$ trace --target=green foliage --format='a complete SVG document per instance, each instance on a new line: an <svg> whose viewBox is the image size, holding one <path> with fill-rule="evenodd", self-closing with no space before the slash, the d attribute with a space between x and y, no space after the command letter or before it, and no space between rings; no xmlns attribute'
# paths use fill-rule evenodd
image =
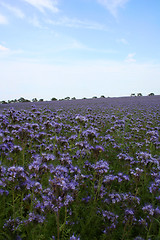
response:
<svg viewBox="0 0 160 240"><path fill-rule="evenodd" d="M0 173L2 189L8 191L0 195L0 239L16 239L18 235L23 240L51 240L53 235L58 240L68 240L73 234L83 240L133 240L139 235L148 240L160 239L160 216L150 214L141 209L147 204L151 204L155 210L159 205L157 198L159 194L159 188L151 194L150 189L155 179L159 177L159 171L156 159L159 154L159 149L157 143L159 139L158 131L159 115L154 108L146 109L132 108L129 112L127 108L113 107L102 110L98 108L94 109L80 108L66 110L59 109L54 112L34 108L29 111L16 112L9 110L1 119L1 127L0 144L1 148L0 163ZM62 167L66 172L56 176L55 167ZM62 204L68 193L74 199L68 203ZM14 168L10 174L10 167L21 167L25 170L19 169L18 174ZM43 217L39 221L30 215L31 213ZM86 114L84 118L76 119L77 113ZM5 227L6 221L12 219L10 224ZM52 199L53 195L55 199L48 204L48 198ZM144 221L140 226L139 221L142 217ZM105 163L109 168L104 171ZM50 189L49 195L44 194ZM12 148L17 145L22 148ZM43 188L38 188L39 183ZM72 184L67 188L68 183ZM101 165L96 165L101 161ZM54 181L50 185L50 180ZM5 148L6 144L9 149Z"/></svg>
<svg viewBox="0 0 160 240"><path fill-rule="evenodd" d="M3 101L0 102L2 104L7 104L7 102L3 100Z"/></svg>
<svg viewBox="0 0 160 240"><path fill-rule="evenodd" d="M18 102L29 102L31 101L22 97L18 99Z"/></svg>
<svg viewBox="0 0 160 240"><path fill-rule="evenodd" d="M32 101L33 102L38 102L37 98L33 98Z"/></svg>
<svg viewBox="0 0 160 240"><path fill-rule="evenodd" d="M51 97L51 101L57 101L57 98L53 97L52 99Z"/></svg>
<svg viewBox="0 0 160 240"><path fill-rule="evenodd" d="M66 100L70 100L70 97L65 97L64 99Z"/></svg>
<svg viewBox="0 0 160 240"><path fill-rule="evenodd" d="M142 93L137 93L137 96L142 96Z"/></svg>

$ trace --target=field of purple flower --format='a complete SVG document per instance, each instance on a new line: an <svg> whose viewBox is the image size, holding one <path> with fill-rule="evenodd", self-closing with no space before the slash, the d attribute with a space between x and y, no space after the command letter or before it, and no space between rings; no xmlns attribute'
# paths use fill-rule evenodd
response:
<svg viewBox="0 0 160 240"><path fill-rule="evenodd" d="M0 239L5 240L54 240L125 240L160 240L160 112L160 95L150 97L138 97L97 99L64 101L58 102L28 103L24 104L18 103L0 107L0 232Z"/></svg>

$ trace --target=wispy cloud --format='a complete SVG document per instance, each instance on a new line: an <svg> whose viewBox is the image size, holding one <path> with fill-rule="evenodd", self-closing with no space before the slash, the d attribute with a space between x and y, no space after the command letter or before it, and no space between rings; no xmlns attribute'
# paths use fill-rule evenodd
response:
<svg viewBox="0 0 160 240"><path fill-rule="evenodd" d="M135 62L136 62L136 59L134 58L136 54L137 53L130 53L129 55L128 53L127 59L126 57L125 61L130 63Z"/></svg>
<svg viewBox="0 0 160 240"><path fill-rule="evenodd" d="M117 41L125 45L128 45L128 41L124 38L120 38L122 39L118 39Z"/></svg>
<svg viewBox="0 0 160 240"><path fill-rule="evenodd" d="M15 60L15 57L24 53L24 51L20 49L11 49L7 47L2 43L1 45L0 43L0 60L9 59L7 60L12 59L13 56Z"/></svg>
<svg viewBox="0 0 160 240"><path fill-rule="evenodd" d="M0 14L0 24L8 24L8 21L6 17Z"/></svg>
<svg viewBox="0 0 160 240"><path fill-rule="evenodd" d="M58 0L22 0L24 1L38 9L40 11L44 13L45 11L45 9L51 10L51 11L56 13L57 12L59 11L57 7L58 2L56 1Z"/></svg>
<svg viewBox="0 0 160 240"><path fill-rule="evenodd" d="M2 45L0 45L0 52L8 52L9 50L9 49Z"/></svg>
<svg viewBox="0 0 160 240"><path fill-rule="evenodd" d="M38 18L36 17L38 16L33 16L33 18L30 18L29 21L32 25L38 28L42 28L41 24Z"/></svg>
<svg viewBox="0 0 160 240"><path fill-rule="evenodd" d="M16 17L21 18L21 19L25 17L24 12L23 14L22 10L18 9L20 8L14 7L12 6L3 2L0 3L0 4L15 15Z"/></svg>
<svg viewBox="0 0 160 240"><path fill-rule="evenodd" d="M125 4L130 0L96 0L105 7L106 7L109 12L115 17L117 16L117 12L118 8L121 8L125 6Z"/></svg>
<svg viewBox="0 0 160 240"><path fill-rule="evenodd" d="M94 22L93 22L86 20L80 20L76 18L62 17L57 20L52 20L50 19L46 20L46 22L53 25L57 25L66 27L75 28L83 28L97 30L107 30L107 27L101 24Z"/></svg>
<svg viewBox="0 0 160 240"><path fill-rule="evenodd" d="M68 43L68 47L67 45L68 49L74 49L78 50L79 48L79 50L86 49L88 48L83 44L78 41L73 39L71 43L69 45Z"/></svg>

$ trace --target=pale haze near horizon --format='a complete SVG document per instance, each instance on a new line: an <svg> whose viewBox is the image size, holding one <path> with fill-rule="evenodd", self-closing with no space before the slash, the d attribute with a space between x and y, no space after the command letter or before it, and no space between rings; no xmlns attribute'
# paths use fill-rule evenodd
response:
<svg viewBox="0 0 160 240"><path fill-rule="evenodd" d="M103 95L107 97L130 96L131 93L140 93L147 95L152 92L158 96L160 92L160 14L160 1L132 0L43 0L0 0L0 80L1 84L0 91L0 100L6 100L17 99L21 97L31 99L35 97L49 100L53 97L59 98L70 97L83 98Z"/></svg>

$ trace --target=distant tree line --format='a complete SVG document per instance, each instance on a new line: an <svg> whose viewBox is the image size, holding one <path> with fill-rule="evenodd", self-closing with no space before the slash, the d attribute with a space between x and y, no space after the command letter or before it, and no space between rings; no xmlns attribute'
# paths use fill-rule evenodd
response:
<svg viewBox="0 0 160 240"><path fill-rule="evenodd" d="M12 100L4 101L5 100L1 101L0 102L1 104L14 103L23 102L21 103L27 102L31 102L31 100L25 99L24 97L20 97L22 98ZM44 99L41 99L37 100L37 98L33 98L32 101L32 102L44 101L42 100Z"/></svg>
<svg viewBox="0 0 160 240"><path fill-rule="evenodd" d="M45 100L43 99L42 98L38 100L37 98L33 98L32 100L25 99L24 97L20 97L22 98L12 100L4 101L5 100L0 101L0 104L14 103L23 102L21 103L28 102L42 102ZM55 101L70 100L76 100L76 98L75 97L69 98L71 97L66 97L62 99L58 99L54 97L53 98L52 96L51 101ZM139 96L138 97L142 96L142 93L136 93L138 94L133 93L132 92L130 96L133 97ZM154 96L154 93L149 93L148 96ZM103 95L102 94L100 98L107 98ZM94 99L95 99L99 98L96 96L91 97ZM87 99L85 96L83 99Z"/></svg>
<svg viewBox="0 0 160 240"><path fill-rule="evenodd" d="M142 96L142 93L137 93L137 96L135 93L131 93L131 97L135 97L138 96L138 97ZM147 95L149 96L154 96L154 93L150 93L150 94Z"/></svg>

